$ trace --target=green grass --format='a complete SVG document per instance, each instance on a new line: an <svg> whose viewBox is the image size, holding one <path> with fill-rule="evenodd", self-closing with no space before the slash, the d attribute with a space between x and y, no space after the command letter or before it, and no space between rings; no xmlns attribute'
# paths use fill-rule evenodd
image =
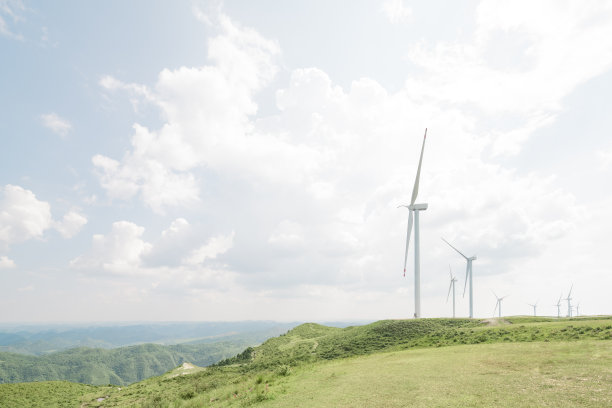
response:
<svg viewBox="0 0 612 408"><path fill-rule="evenodd" d="M319 364L301 369L284 381L275 397L260 406L267 407L481 407L595 407L612 406L612 346L611 342L581 341L580 342L491 344L450 347L439 349L423 349L386 353Z"/></svg>
<svg viewBox="0 0 612 408"><path fill-rule="evenodd" d="M438 319L392 320L341 329L313 324L302 325L257 347L247 348L244 352L213 367L186 370L179 368L124 388L94 388L77 400L81 407L157 407L161 408L273 406L318 407L390 407L411 406L420 407L483 406L533 407L612 406L612 340L612 318L551 319L547 321L518 316L493 326L490 322L465 319Z"/></svg>
<svg viewBox="0 0 612 408"><path fill-rule="evenodd" d="M86 395L93 392L100 395L108 393L114 389L113 387L97 387L89 385L73 383L65 381L56 381L52 382L36 382L13 384L0 384L0 407L33 407L49 408L54 407L79 407L81 399Z"/></svg>

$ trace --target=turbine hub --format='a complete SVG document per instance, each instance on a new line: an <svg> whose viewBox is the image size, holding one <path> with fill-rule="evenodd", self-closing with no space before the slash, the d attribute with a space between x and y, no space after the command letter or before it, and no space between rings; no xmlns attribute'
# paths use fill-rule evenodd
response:
<svg viewBox="0 0 612 408"><path fill-rule="evenodd" d="M424 210L425 210L428 208L428 204L426 203L422 204L414 204L407 207L411 210L417 211Z"/></svg>

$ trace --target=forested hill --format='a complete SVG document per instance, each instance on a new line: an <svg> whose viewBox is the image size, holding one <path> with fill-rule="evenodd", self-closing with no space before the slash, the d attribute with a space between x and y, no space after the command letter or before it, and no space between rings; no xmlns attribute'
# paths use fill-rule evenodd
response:
<svg viewBox="0 0 612 408"><path fill-rule="evenodd" d="M123 347L109 350L105 349L78 348L40 356L32 356L0 352L0 383L65 380L96 385L106 384L125 385L161 374L180 365L185 361L201 366L207 366L234 355L253 343L247 339L212 343L176 345L167 346L151 344Z"/></svg>

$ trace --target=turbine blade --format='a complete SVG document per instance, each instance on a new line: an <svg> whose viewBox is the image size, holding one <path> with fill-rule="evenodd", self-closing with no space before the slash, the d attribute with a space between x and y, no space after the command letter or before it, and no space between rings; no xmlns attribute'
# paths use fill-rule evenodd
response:
<svg viewBox="0 0 612 408"><path fill-rule="evenodd" d="M572 283L570 290L568 294L568 299L570 299L572 288L573 290L573 285Z"/></svg>
<svg viewBox="0 0 612 408"><path fill-rule="evenodd" d="M446 240L442 237L440 238L445 242L452 248L457 252L463 257L467 260L469 258L467 257L456 248L453 246Z"/></svg>
<svg viewBox="0 0 612 408"><path fill-rule="evenodd" d="M499 304L499 299L496 303L493 314L494 317L496 311Z"/></svg>
<svg viewBox="0 0 612 408"><path fill-rule="evenodd" d="M448 302L452 287L453 283L451 279L451 282L449 286L449 290L447 295L447 299L446 302Z"/></svg>
<svg viewBox="0 0 612 408"><path fill-rule="evenodd" d="M466 275L464 287L463 297L465 297L465 293L467 285L468 276L469 272L469 263L468 261L466 268Z"/></svg>
<svg viewBox="0 0 612 408"><path fill-rule="evenodd" d="M404 271L404 277L406 272L407 259L411 234L412 227L413 223L413 214L412 210L409 210L409 214L407 230L406 246L405 250Z"/></svg>
<svg viewBox="0 0 612 408"><path fill-rule="evenodd" d="M422 148L419 161L417 172L413 189L411 200L411 205L415 204L418 193L420 174L425 143L427 131L427 129L425 129L425 133L423 141Z"/></svg>

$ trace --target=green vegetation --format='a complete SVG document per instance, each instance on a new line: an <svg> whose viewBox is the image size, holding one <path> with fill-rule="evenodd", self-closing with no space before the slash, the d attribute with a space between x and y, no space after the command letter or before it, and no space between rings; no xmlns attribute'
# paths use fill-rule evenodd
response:
<svg viewBox="0 0 612 408"><path fill-rule="evenodd" d="M551 319L546 321L522 317L503 320L431 319L382 321L367 325L341 329L312 324L302 325L257 347L250 347L234 357L207 368L197 368L186 364L159 377L150 378L123 388L101 387L81 390L75 395L74 406L89 407L200 407L204 406L319 407L331 406L372 407L378 406L391 407L413 406L468 407L529 407L612 406L612 340L612 318ZM2 399L7 388L0 388L0 406L5 406ZM24 384L8 384L2 387L16 387Z"/></svg>
<svg viewBox="0 0 612 408"><path fill-rule="evenodd" d="M114 387L98 387L82 384L78 384L64 381L58 382L41 382L10 384L0 384L0 407L50 407L78 407L80 401L83 396L89 393L94 392L101 395L110 390Z"/></svg>
<svg viewBox="0 0 612 408"><path fill-rule="evenodd" d="M98 385L106 384L125 385L161 374L188 361L200 366L207 366L237 353L250 343L241 341L169 346L149 344L119 348L110 350L100 349L79 348L37 357L8 353L0 353L0 383L65 380L82 383Z"/></svg>

